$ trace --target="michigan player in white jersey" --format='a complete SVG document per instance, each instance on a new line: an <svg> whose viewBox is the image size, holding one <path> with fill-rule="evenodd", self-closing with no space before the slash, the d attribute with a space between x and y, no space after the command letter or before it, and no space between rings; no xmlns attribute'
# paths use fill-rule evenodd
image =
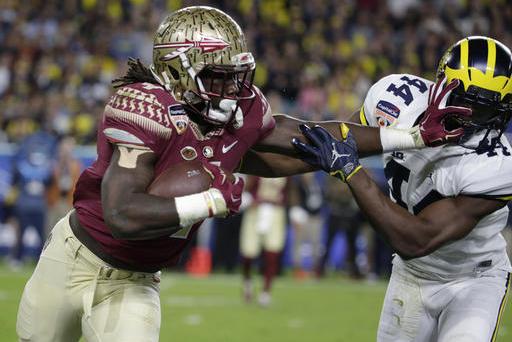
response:
<svg viewBox="0 0 512 342"><path fill-rule="evenodd" d="M361 124L401 128L410 128L419 120L427 108L438 105L432 95L446 92L445 100L447 105L471 108L471 115L455 116L445 120L445 126L464 129L465 133L459 143L419 150L410 150L384 154L385 171L390 190L389 198L383 194L365 172L360 172L356 144L347 128L344 133L344 141L338 141L320 127L305 130L305 135L310 141L310 145L294 142L304 159L348 183L360 207L369 218L375 230L384 236L397 253L393 261L393 271L385 298L377 335L377 341L437 341L441 342L468 341L494 341L510 283L511 266L505 250L506 244L500 232L506 225L509 210L505 204L512 198L512 148L503 133L512 114L512 54L506 46L491 38L476 36L463 39L452 46L443 57L438 68L437 83L410 74L396 74L385 77L372 86L358 115Z"/></svg>

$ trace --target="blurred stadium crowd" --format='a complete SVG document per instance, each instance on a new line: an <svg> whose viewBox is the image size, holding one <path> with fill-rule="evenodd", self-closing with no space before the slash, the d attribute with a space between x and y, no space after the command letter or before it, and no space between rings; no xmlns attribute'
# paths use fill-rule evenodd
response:
<svg viewBox="0 0 512 342"><path fill-rule="evenodd" d="M139 57L148 65L152 55L152 36L163 16L173 10L190 5L211 5L224 10L241 24L257 62L256 82L268 97L274 111L311 119L346 118L359 108L370 85L384 75L391 73L406 72L433 79L438 60L444 50L463 36L478 34L497 38L512 47L512 7L507 1L445 0L428 1L412 0L351 0L347 1L325 0L226 0L222 1L136 0L4 0L0 2L0 142L32 147L21 148L15 159L22 160L24 151L39 145L39 155L35 157L28 152L25 157L49 168L39 176L44 190L31 185L34 194L46 194L34 207L53 206L62 196L64 208L69 201L69 194L79 162L70 156L74 141L80 145L93 145L96 137L96 123L111 92L110 80L125 73L127 57ZM20 161L20 170L13 172L12 183L34 171ZM21 197L20 192L4 194L4 204L10 208ZM22 214L14 210L4 210L3 220ZM48 200L47 191L53 186L53 200ZM54 146L60 143L59 154Z"/></svg>
<svg viewBox="0 0 512 342"><path fill-rule="evenodd" d="M183 1L177 0L3 0L0 5L0 100L2 140L16 142L42 125L58 134L72 134L81 145L94 143L96 121L111 91L110 84L112 79L124 73L128 56L139 57L148 64L151 60L152 34L164 15L175 9L192 4L210 4L225 10L242 25L257 60L256 82L274 102L283 101L283 107L277 103L276 108L297 115L319 118L336 116L342 118L356 110L370 84L385 74L404 71L432 78L441 52L462 36L478 33L498 38L507 45L512 45L512 32L508 23L512 22L512 7L505 1L448 0L444 1L395 0L354 0L350 1L318 0L302 1L266 0Z"/></svg>

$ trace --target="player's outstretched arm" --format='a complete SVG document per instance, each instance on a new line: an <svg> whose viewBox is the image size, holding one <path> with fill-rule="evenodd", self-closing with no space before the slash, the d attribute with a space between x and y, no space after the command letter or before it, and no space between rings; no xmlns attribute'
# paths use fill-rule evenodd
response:
<svg viewBox="0 0 512 342"><path fill-rule="evenodd" d="M290 142L293 139L304 139L300 129L301 125L309 122L300 120L284 114L276 114L274 117L276 121L276 126L272 133L266 138L255 146L245 154L237 172L264 177L280 177L293 175L317 170L318 169L302 161ZM377 128L365 127L357 124L347 123L351 127L357 132L362 145L367 146L366 150L371 151L368 155L382 152L381 146L378 141L379 137L379 131ZM340 122L331 121L333 122L319 122L322 126L329 130L335 136L340 136Z"/></svg>
<svg viewBox="0 0 512 342"><path fill-rule="evenodd" d="M305 140L300 130L300 124L306 124L311 126L316 125L321 125L335 137L341 139L340 127L341 121L334 121L312 122L302 120L283 114L275 114L274 118L276 122L276 127L269 136L254 146L254 150L261 152L268 152L286 155L292 157L298 157L297 152L290 143L293 138ZM356 140L357 140L361 155L381 154L383 150L380 140L380 129L347 122L346 124L350 127ZM401 132L408 132L403 130L394 130Z"/></svg>
<svg viewBox="0 0 512 342"><path fill-rule="evenodd" d="M429 146L438 146L450 142L457 142L464 133L463 128L447 129L444 124L445 120L448 116L467 116L471 114L471 109L453 106L445 106L444 101L451 91L458 86L458 79L445 86L445 80L441 79L430 88L427 108L418 125L408 130L389 128L385 127L379 128L362 126L354 122L350 123L337 121L317 122L307 122L282 114L273 115L276 121L276 127L270 135L253 147L254 152L267 152L263 154L252 153L246 157L246 167L242 166L241 172L256 174L262 176L283 176L312 171L302 161L291 159L298 157L297 152L289 142L293 140L305 142L301 128L305 124L311 127L317 125L322 127L339 141L342 135L341 129L343 124L350 129L351 134L357 143L358 152L360 156L367 156L395 150L404 150ZM285 158L279 159L281 154L293 158ZM272 166L263 168L258 165Z"/></svg>
<svg viewBox="0 0 512 342"><path fill-rule="evenodd" d="M392 201L380 191L379 187L366 173L359 164L356 142L346 127L343 131L343 138L341 142L320 127L310 129L306 128L304 132L310 143L306 144L294 140L294 144L302 159L311 164L324 170L348 184L360 208L368 218L374 229L382 235L397 252L401 256L406 259L420 257L431 253L445 244L460 239L468 234L483 217L503 207L507 203L504 201L464 196L443 199L429 204L416 215L411 214L405 209Z"/></svg>
<svg viewBox="0 0 512 342"><path fill-rule="evenodd" d="M242 159L236 171L240 173L262 177L272 178L273 177L284 177L317 170L318 169L306 163L299 159L276 153L260 152L253 150L248 150Z"/></svg>
<svg viewBox="0 0 512 342"><path fill-rule="evenodd" d="M384 137L393 137L384 141L391 141L385 144L387 150L414 148L415 144L413 134L410 130L402 130L390 128L382 128L366 127L354 122L346 123L339 121L309 122L297 119L284 114L278 114L274 115L276 126L270 135L253 147L244 157L238 171L242 173L265 177L283 177L312 171L317 169L302 161L290 142L294 140L306 142L301 128L305 125L318 125L324 128L337 139L341 139L341 128L343 124L349 127L358 144L360 154L366 156L383 153L381 138L381 131L384 130ZM419 146L424 146L422 140Z"/></svg>

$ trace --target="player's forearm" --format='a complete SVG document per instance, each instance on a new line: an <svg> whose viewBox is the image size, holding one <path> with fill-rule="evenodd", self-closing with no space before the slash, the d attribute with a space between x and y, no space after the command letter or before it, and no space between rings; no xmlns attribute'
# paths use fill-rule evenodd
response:
<svg viewBox="0 0 512 342"><path fill-rule="evenodd" d="M317 122L300 120L284 114L276 114L274 117L276 121L276 127L270 136L253 148L261 152L270 152L295 157L299 156L290 141L294 138L304 141L304 137L299 130L299 124L306 124L312 126L319 124L326 129L338 139L341 139L340 126L341 121L327 121ZM380 143L380 138L379 129L375 128L365 127L356 124L346 123L353 131L353 133L356 138L360 150L360 154L365 155L380 154L382 150Z"/></svg>
<svg viewBox="0 0 512 342"><path fill-rule="evenodd" d="M315 168L299 159L290 157L283 155L271 153L265 153L249 150L243 158L239 167L238 172L251 175L270 178L275 177L284 177L317 170Z"/></svg>
<svg viewBox="0 0 512 342"><path fill-rule="evenodd" d="M209 217L224 217L229 214L229 208L221 191L217 188L212 187L207 190L200 192L172 198L166 198L145 193L124 191L115 195L104 195L102 199L105 223L111 228L113 236L117 238L131 240L142 240L171 235L184 228L188 228L197 223ZM243 187L243 183L239 182L240 192ZM233 198L234 193L230 196Z"/></svg>
<svg viewBox="0 0 512 342"><path fill-rule="evenodd" d="M344 122L344 124L349 127L357 143L359 156L364 157L379 154L383 152L400 151L426 147L420 133L418 125L408 130L385 127L378 128L365 126L357 124ZM327 122L318 124L325 128L339 140L342 139L340 126L343 122Z"/></svg>
<svg viewBox="0 0 512 342"><path fill-rule="evenodd" d="M353 135L357 143L359 156L363 157L377 154L381 154L383 150L382 148L380 134L380 129L372 127L367 127L356 124L350 123L345 123L349 128ZM339 140L341 140L340 121L335 123L326 123L321 125L326 128Z"/></svg>
<svg viewBox="0 0 512 342"><path fill-rule="evenodd" d="M340 140L342 139L340 126L343 122L351 131L357 143L359 156L364 157L383 153L381 141L381 132L379 128L363 126L358 124L340 121L332 121L312 122L306 122L311 127L317 125L321 126L331 133L336 139ZM296 128L297 134L295 134L303 140L304 140L303 135Z"/></svg>
<svg viewBox="0 0 512 342"><path fill-rule="evenodd" d="M169 236L181 229L179 215L176 209L174 199L167 199L142 193L137 193L133 194L125 194L117 201L110 205L104 205L103 209L105 222L110 228L114 237L129 240L142 240L156 238L162 236ZM103 201L105 203L114 201L107 196Z"/></svg>
<svg viewBox="0 0 512 342"><path fill-rule="evenodd" d="M363 169L350 178L348 184L360 208L369 220L372 226L391 246L399 255L406 259L415 258L428 254L431 250L433 237L429 232L428 224L418 217L411 214L406 210L390 200L387 196L382 193L376 183L368 176Z"/></svg>
<svg viewBox="0 0 512 342"><path fill-rule="evenodd" d="M298 131L298 125L306 122L284 114L276 114L274 117L276 125L273 131L263 140L258 142L252 149L259 152L267 152L284 155L296 158L298 156L291 143L291 139L295 137L299 138L303 135Z"/></svg>

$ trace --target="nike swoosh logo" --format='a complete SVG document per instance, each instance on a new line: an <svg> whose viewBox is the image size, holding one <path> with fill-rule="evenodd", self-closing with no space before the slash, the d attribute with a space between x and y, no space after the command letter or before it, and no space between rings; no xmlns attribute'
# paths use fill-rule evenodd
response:
<svg viewBox="0 0 512 342"><path fill-rule="evenodd" d="M234 197L231 193L231 201L233 202L237 202L241 200L241 199L239 196L238 198Z"/></svg>
<svg viewBox="0 0 512 342"><path fill-rule="evenodd" d="M227 146L223 145L222 148L222 153L224 154L230 151L238 142L238 140L235 141L229 145Z"/></svg>

